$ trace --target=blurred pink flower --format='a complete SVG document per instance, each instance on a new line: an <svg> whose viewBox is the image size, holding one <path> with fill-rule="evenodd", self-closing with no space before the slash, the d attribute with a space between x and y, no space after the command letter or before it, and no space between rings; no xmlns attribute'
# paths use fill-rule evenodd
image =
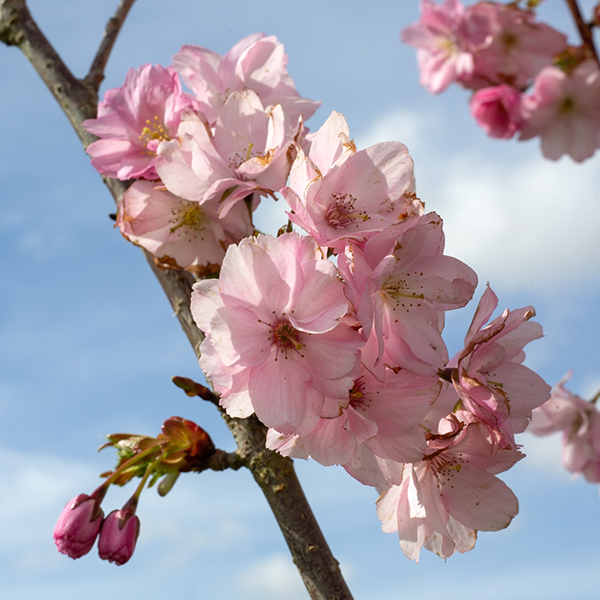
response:
<svg viewBox="0 0 600 600"><path fill-rule="evenodd" d="M545 67L535 79L533 91L522 98L522 106L524 122L519 140L526 140L540 135L543 155L547 158L555 160L568 153L574 161L580 162L592 156L599 145L600 125L600 70L596 61L587 60L576 67L569 73L554 67Z"/></svg>
<svg viewBox="0 0 600 600"><path fill-rule="evenodd" d="M478 41L470 37L466 25L464 6L457 0L445 0L440 6L429 0L421 0L421 14L419 22L410 25L401 32L402 41L417 48L417 56L420 72L420 83L432 93L438 93L446 89L449 84L462 78L470 76L473 69L473 43Z"/></svg>
<svg viewBox="0 0 600 600"><path fill-rule="evenodd" d="M475 92L470 101L471 114L491 138L510 139L521 128L522 120L520 113L520 107L521 91L511 86L503 84L499 86L479 89Z"/></svg>
<svg viewBox="0 0 600 600"><path fill-rule="evenodd" d="M565 468L570 472L583 474L588 481L595 483L600 483L600 413L595 404L584 400L569 391L564 387L569 375L553 388L551 398L540 407L533 411L533 417L527 431L539 436L543 436L558 432L563 432L562 451L562 461Z"/></svg>
<svg viewBox="0 0 600 600"><path fill-rule="evenodd" d="M536 76L542 68L552 64L554 56L567 48L567 37L544 23L535 22L535 12L518 9L514 6L490 2L478 2L467 9L465 18L471 23L485 24L486 34L485 43L480 46L474 56L474 70L471 78L462 81L463 85L472 89L503 84L508 84L517 88L524 89L532 78Z"/></svg>

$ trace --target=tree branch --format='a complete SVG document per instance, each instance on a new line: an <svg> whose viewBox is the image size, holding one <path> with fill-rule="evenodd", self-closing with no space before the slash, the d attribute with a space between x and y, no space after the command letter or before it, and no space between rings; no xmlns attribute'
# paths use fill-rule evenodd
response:
<svg viewBox="0 0 600 600"><path fill-rule="evenodd" d="M341 574L338 563L332 554L308 503L294 471L293 461L265 448L266 428L255 416L245 419L231 419L220 409L222 414L238 445L235 457L215 457L215 467L220 459L227 468L239 462L249 468L265 496L275 516L310 596L314 600L352 600L352 596ZM74 77L32 19L24 0L0 0L0 42L17 46L22 50L59 103L86 148L95 138L80 126L84 120L95 117L97 113L97 92L92 81L84 82ZM190 296L195 278L184 271L165 271L157 268L149 254L145 253L149 263L165 292L181 325L198 356L203 334L195 325L190 308ZM103 177L104 181L118 204L129 183Z"/></svg>
<svg viewBox="0 0 600 600"><path fill-rule="evenodd" d="M107 62L117 37L129 12L135 0L121 0L121 1L114 16L107 23L100 46L87 75L84 81L94 89L97 95L100 85L105 77L104 72Z"/></svg>
<svg viewBox="0 0 600 600"><path fill-rule="evenodd" d="M566 0L566 2L572 15L582 40L584 47L585 47L590 58L594 58L596 62L600 62L594 43L592 30L588 23L583 18L576 0Z"/></svg>

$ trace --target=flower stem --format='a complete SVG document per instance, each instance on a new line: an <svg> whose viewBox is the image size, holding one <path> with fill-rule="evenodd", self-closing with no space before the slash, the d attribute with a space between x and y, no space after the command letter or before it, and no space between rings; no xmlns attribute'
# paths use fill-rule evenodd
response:
<svg viewBox="0 0 600 600"><path fill-rule="evenodd" d="M600 62L595 46L591 27L583 18L577 2L577 0L565 0L568 6L576 25L582 40L583 44L587 51L589 57L595 59L599 64Z"/></svg>

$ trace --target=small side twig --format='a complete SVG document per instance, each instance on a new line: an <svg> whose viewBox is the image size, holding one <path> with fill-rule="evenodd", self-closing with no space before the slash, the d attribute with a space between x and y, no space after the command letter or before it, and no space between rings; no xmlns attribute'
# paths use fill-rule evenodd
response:
<svg viewBox="0 0 600 600"><path fill-rule="evenodd" d="M229 469L238 470L246 464L238 452L233 452L229 453L222 450L218 449L208 457L203 457L196 464L193 457L187 458L187 461L190 465L192 472L201 472L205 470L223 471Z"/></svg>
<svg viewBox="0 0 600 600"><path fill-rule="evenodd" d="M582 40L583 44L589 55L589 57L594 59L600 64L600 60L594 43L592 30L590 26L583 18L576 0L566 0L566 2L572 15Z"/></svg>
<svg viewBox="0 0 600 600"><path fill-rule="evenodd" d="M188 396L192 397L196 396L201 398L218 406L219 404L219 397L211 390L205 386L198 383L189 378L178 376L173 376L172 380L175 385L183 390Z"/></svg>
<svg viewBox="0 0 600 600"><path fill-rule="evenodd" d="M105 77L104 72L107 62L117 37L129 12L135 0L121 0L115 14L107 23L101 43L87 75L83 81L89 85L98 93L99 87Z"/></svg>

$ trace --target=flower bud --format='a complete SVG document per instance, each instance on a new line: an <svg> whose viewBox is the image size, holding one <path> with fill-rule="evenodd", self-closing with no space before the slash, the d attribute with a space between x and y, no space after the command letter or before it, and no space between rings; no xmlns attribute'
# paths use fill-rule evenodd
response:
<svg viewBox="0 0 600 600"><path fill-rule="evenodd" d="M65 554L74 559L81 557L90 551L98 535L102 522L103 512L97 499L85 494L81 494L67 503L60 516L54 530L54 540L59 552Z"/></svg>
<svg viewBox="0 0 600 600"><path fill-rule="evenodd" d="M522 119L519 110L521 92L515 88L503 84L498 86L478 89L472 97L470 102L471 114L491 138L509 139L522 128Z"/></svg>
<svg viewBox="0 0 600 600"><path fill-rule="evenodd" d="M120 565L125 564L131 557L134 551L140 528L140 522L133 510L128 510L123 509L112 511L103 522L98 543L99 555L101 559Z"/></svg>

